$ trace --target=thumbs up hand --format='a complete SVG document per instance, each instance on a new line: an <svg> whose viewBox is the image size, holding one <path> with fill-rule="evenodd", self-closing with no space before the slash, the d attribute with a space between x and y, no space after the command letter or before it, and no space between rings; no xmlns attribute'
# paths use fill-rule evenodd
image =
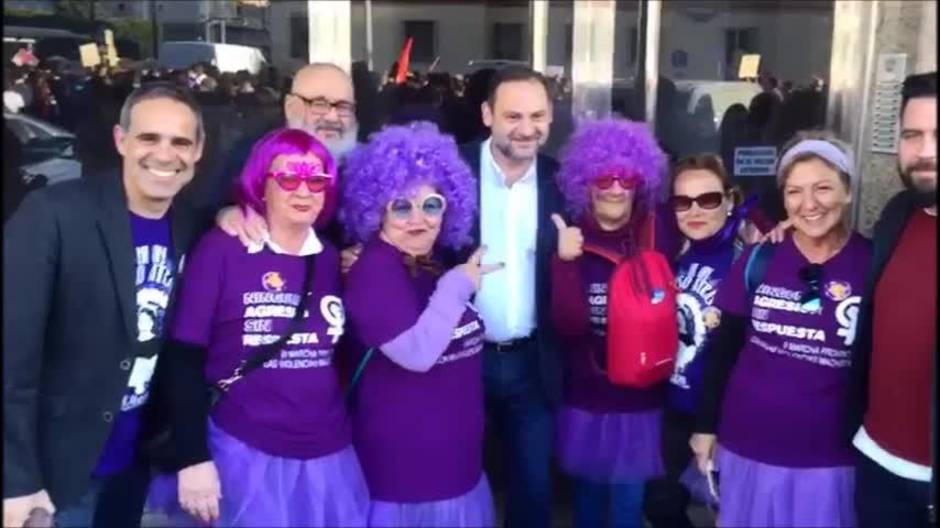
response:
<svg viewBox="0 0 940 528"><path fill-rule="evenodd" d="M561 260L566 261L571 261L579 257L583 254L583 247L584 239L580 228L573 226L568 226L560 215L556 213L551 215L552 220L558 230L558 255Z"/></svg>

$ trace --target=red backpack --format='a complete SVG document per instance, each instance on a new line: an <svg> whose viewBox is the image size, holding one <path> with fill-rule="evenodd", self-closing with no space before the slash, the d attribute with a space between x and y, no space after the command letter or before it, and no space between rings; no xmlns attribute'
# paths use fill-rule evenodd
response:
<svg viewBox="0 0 940 528"><path fill-rule="evenodd" d="M662 254L650 249L642 249L634 256L627 258L599 247L585 244L583 248L585 252L597 255L614 263L615 268L608 281L607 306L607 376L610 383L637 388L647 388L669 378L674 369L678 341L677 308L677 289L673 272Z"/></svg>

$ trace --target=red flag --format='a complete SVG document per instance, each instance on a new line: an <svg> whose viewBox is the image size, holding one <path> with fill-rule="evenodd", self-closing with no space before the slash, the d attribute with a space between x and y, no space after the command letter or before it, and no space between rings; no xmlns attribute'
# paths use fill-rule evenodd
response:
<svg viewBox="0 0 940 528"><path fill-rule="evenodd" d="M403 47L398 59L398 67L395 79L396 84L401 84L405 82L409 68L410 58L414 37L408 37Z"/></svg>

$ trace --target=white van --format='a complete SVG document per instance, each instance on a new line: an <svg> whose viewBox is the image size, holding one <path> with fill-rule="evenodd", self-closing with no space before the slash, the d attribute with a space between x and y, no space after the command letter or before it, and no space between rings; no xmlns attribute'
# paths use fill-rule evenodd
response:
<svg viewBox="0 0 940 528"><path fill-rule="evenodd" d="M159 63L163 66L175 69L184 69L201 62L209 63L218 68L220 72L236 72L242 70L246 70L252 74L257 74L266 66L266 61L260 49L254 47L231 44L211 43L195 41L162 42L159 55Z"/></svg>

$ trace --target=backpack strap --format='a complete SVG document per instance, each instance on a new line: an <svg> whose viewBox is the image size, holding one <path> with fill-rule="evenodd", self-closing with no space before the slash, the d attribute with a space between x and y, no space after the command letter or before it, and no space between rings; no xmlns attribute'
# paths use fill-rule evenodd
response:
<svg viewBox="0 0 940 528"><path fill-rule="evenodd" d="M376 348L372 347L367 350L360 361L346 389L346 393L345 394L347 402L352 400L355 388L359 381L363 373L366 366L374 354Z"/></svg>
<svg viewBox="0 0 940 528"><path fill-rule="evenodd" d="M747 293L748 299L752 298L757 288L764 278L769 262L774 254L774 243L762 242L756 246L749 256L746 265L744 275L745 288Z"/></svg>
<svg viewBox="0 0 940 528"><path fill-rule="evenodd" d="M589 244L585 243L582 248L584 252L594 254L603 258L611 262L616 265L620 263L623 259L623 256L615 252L593 244Z"/></svg>

